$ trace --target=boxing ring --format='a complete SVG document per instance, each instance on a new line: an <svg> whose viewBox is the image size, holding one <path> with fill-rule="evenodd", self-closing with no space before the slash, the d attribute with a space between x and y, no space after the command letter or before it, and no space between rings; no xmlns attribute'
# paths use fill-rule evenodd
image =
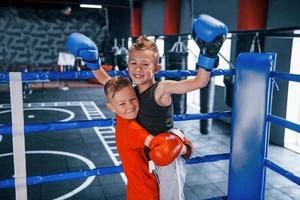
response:
<svg viewBox="0 0 300 200"><path fill-rule="evenodd" d="M249 199L264 199L265 184L266 178L266 167L285 177L300 186L300 177L281 167L272 161L267 157L270 129L271 123L300 133L300 125L286 120L271 114L272 96L273 86L275 79L300 82L300 75L280 72L275 72L276 58L276 53L241 53L237 60L235 70L214 70L210 76L235 76L233 102L232 112L215 112L203 114L174 115L174 121L196 120L207 119L218 119L226 117L231 117L231 139L230 152L191 158L187 160L187 164L196 164L208 162L213 162L221 160L229 160L228 195L221 197L214 197L211 199L228 199L232 200ZM0 73L0 82L9 82L11 95L12 123L0 126L0 135L8 135L12 134L13 142L13 150L15 170L15 177L4 180L0 180L0 189L15 187L16 199L27 199L27 186L45 183L63 181L74 179L85 178L93 176L101 176L118 173L122 173L122 166L101 167L89 170L82 170L74 172L37 176L26 177L25 154L24 135L28 134L41 133L45 131L54 131L70 129L94 127L103 127L115 125L114 119L40 123L24 124L23 115L16 114L23 111L22 82L56 80L68 79L69 80L77 80L93 78L92 72L43 72L33 73L29 72L21 73L11 72L13 73ZM196 71L180 70L182 71L173 70L175 71L162 71L156 74L159 77L184 77L196 75ZM128 76L127 71L114 71L108 73L112 76Z"/></svg>

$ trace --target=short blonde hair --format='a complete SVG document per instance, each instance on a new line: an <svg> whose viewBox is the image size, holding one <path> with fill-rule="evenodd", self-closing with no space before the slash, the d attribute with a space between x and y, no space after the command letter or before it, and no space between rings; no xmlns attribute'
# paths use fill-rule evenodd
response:
<svg viewBox="0 0 300 200"><path fill-rule="evenodd" d="M129 56L131 56L131 52L135 50L149 50L153 52L156 64L160 63L159 62L159 52L157 47L155 43L156 42L154 42L150 40L145 36L139 36L136 40L136 42L132 44L132 45L129 52Z"/></svg>
<svg viewBox="0 0 300 200"><path fill-rule="evenodd" d="M111 78L109 81L108 80L104 86L104 92L106 96L107 101L109 101L109 99L113 98L117 92L126 87L132 87L130 88L134 89L131 83L127 78L119 76Z"/></svg>

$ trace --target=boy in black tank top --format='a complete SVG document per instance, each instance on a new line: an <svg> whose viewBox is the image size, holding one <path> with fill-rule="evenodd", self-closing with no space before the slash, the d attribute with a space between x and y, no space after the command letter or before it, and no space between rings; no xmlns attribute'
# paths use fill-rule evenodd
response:
<svg viewBox="0 0 300 200"><path fill-rule="evenodd" d="M201 88L206 87L210 77L210 72L213 67L217 65L217 55L225 39L227 29L225 25L213 18L208 17L210 21L206 21L206 16L200 16L194 22L194 27L193 32L196 37L195 39L199 46L202 54L199 57L198 64L202 64L195 78L178 81L167 80L158 82L154 80L154 73L160 69L158 50L155 43L142 36L137 39L130 49L128 69L130 77L136 85L136 89L140 104L140 110L138 114L137 121L152 134L156 135L162 132L169 131L170 128L173 128L173 122L172 117L173 113L172 98L172 94L181 94ZM167 166L158 166L155 171L159 177L160 200L178 199L179 200L184 199L183 189L186 175L186 167L185 162L182 157L178 157L174 162ZM209 44L200 39L203 30L211 25L215 25L219 28L215 37ZM191 150L191 146L187 146L187 149ZM201 28L197 27L200 23Z"/></svg>
<svg viewBox="0 0 300 200"><path fill-rule="evenodd" d="M210 71L217 66L217 55L226 37L227 31L226 25L211 16L205 15L201 15L194 20L192 33L193 37L200 49L200 53L197 64L200 68L197 73L196 77L179 81L168 80L156 82L153 75L160 69L158 50L155 43L142 36L139 37L130 49L128 68L130 77L136 85L138 97L140 102L140 110L137 119L142 126L148 130L151 134L155 135L161 132L168 132L173 126L172 116L173 112L172 107L172 94L181 94L201 88L206 87L210 77ZM160 200L179 200L184 199L183 189L186 172L185 162L182 157L178 157L174 162L167 166L158 166L155 170L159 177L159 186ZM90 48L89 45L84 44L82 55L88 67L93 70L94 75L101 83L105 84L110 78L104 70L100 66L100 60L95 52L94 47Z"/></svg>
<svg viewBox="0 0 300 200"><path fill-rule="evenodd" d="M160 133L170 129L173 128L173 119L172 121L173 113L173 106L172 101L170 105L166 106L159 106L156 102L154 96L154 94L159 82L156 82L145 91L143 93L139 94L137 87L135 87L139 101L141 106L138 114L137 121L146 128L148 132L155 136L156 135ZM151 119L153 120L148 120Z"/></svg>
<svg viewBox="0 0 300 200"><path fill-rule="evenodd" d="M179 81L172 81L168 80L156 82L153 74L161 68L158 62L159 57L157 48L154 42L151 41L144 37L139 37L130 49L129 58L129 73L130 77L136 85L138 98L140 103L140 110L138 114L137 121L152 134L155 135L173 128L173 122L172 117L173 113L172 100L172 94L178 94L183 93L207 86L210 75L205 69L200 69L196 77L197 78ZM183 190L185 182L186 172L186 167L185 160L181 157L179 157L169 165L165 166L157 166L155 170L159 180L159 191L160 199L165 200L173 199L178 200L184 199L184 195ZM148 153L146 148L146 154Z"/></svg>
<svg viewBox="0 0 300 200"><path fill-rule="evenodd" d="M160 69L159 58L159 53L155 43L142 36L137 39L130 49L128 69L130 77L136 85L140 106L140 110L137 118L138 122L148 130L151 134L155 135L168 130L173 127L173 123L172 116L173 112L172 103L172 94L181 94L198 89L202 88L207 86L212 68L217 66L217 55L225 39L227 32L227 27L223 23L212 17L207 15L200 15L193 23L193 36L200 49L198 64L200 68L197 73L196 77L179 81L168 80L156 82L154 78L154 73ZM179 200L184 199L183 189L186 175L186 167L185 162L182 157L178 157L174 162L167 166L158 166L155 170L159 179L160 200Z"/></svg>

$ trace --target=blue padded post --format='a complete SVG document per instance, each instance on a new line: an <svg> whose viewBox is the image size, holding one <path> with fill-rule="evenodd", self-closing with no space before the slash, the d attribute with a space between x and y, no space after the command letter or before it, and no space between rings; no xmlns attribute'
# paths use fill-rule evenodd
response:
<svg viewBox="0 0 300 200"><path fill-rule="evenodd" d="M275 69L276 57L276 53L243 53L237 58L232 112L231 127L231 151L229 169L228 200L257 200L264 199L265 173L264 160L267 154L267 150L269 137L269 126L267 122L267 115L270 110L271 98L273 81L270 78L270 71Z"/></svg>

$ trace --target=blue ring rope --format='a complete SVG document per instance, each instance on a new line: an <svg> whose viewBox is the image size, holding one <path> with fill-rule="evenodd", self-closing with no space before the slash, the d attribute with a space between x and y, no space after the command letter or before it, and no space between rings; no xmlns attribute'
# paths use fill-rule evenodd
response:
<svg viewBox="0 0 300 200"><path fill-rule="evenodd" d="M290 129L299 133L300 133L300 125L289 121L285 119L281 118L277 116L272 115L268 115L268 119L266 120L270 121L270 122L283 127Z"/></svg>
<svg viewBox="0 0 300 200"><path fill-rule="evenodd" d="M75 172L71 172L41 176L35 176L27 177L27 185L33 185L45 183L64 181L67 180L84 178L96 175L100 176L119 173L123 172L123 169L121 165L117 166L104 167L88 170L83 170ZM225 154L204 155L206 156L198 157L194 157L187 161L187 164L192 164L210 162L221 160L229 159L229 154L227 153L223 153ZM11 188L15 186L15 180L16 179L12 178L11 179L1 180L0 183L0 189L7 188Z"/></svg>
<svg viewBox="0 0 300 200"><path fill-rule="evenodd" d="M22 79L24 82L31 81L37 82L40 81L45 82L43 81L56 80L82 80L86 79L95 78L92 72L90 71L86 71L72 72L74 71L66 72L56 72L53 71L49 72L22 72ZM195 76L197 72L196 70L162 70L157 73L156 72L156 77L180 77ZM218 76L222 75L229 76L233 75L236 72L233 70L227 70L217 69L211 72L211 76ZM128 71L109 71L108 74L113 77L116 76L124 76L128 77ZM0 82L9 82L9 74L10 73L6 72L4 73L0 73Z"/></svg>
<svg viewBox="0 0 300 200"><path fill-rule="evenodd" d="M296 82L300 82L300 75L296 74L292 74L283 72L271 72L271 77L284 80L292 81Z"/></svg>
<svg viewBox="0 0 300 200"><path fill-rule="evenodd" d="M218 154L206 155L199 157L200 156L194 157L186 161L187 164L196 164L200 163L213 162L223 160L228 160L230 156L230 154L228 153L224 153L222 154Z"/></svg>
<svg viewBox="0 0 300 200"><path fill-rule="evenodd" d="M281 167L276 164L270 160L266 159L265 158L264 165L267 167L271 169L281 175L285 177L291 181L297 184L298 185L300 185L300 177L297 176L292 173L293 172L288 171Z"/></svg>
<svg viewBox="0 0 300 200"><path fill-rule="evenodd" d="M113 119L103 119L99 120L83 120L79 121L61 122L39 123L25 124L24 126L24 130L25 134L50 131L56 131L70 129L72 129L94 127L98 126L99 127L106 127L115 125L115 120ZM203 114L194 114L178 115L174 115L173 117L174 121L198 120L201 119L217 119L231 116L231 112L227 111L225 112L215 112ZM0 126L0 134L3 135L11 135L12 133L12 126L10 125L3 125L5 126Z"/></svg>
<svg viewBox="0 0 300 200"><path fill-rule="evenodd" d="M78 172L74 172L44 176L28 177L27 182L28 185L50 182L66 180L78 178L82 178L95 175L104 175L122 172L122 166L100 168ZM68 79L82 79L95 78L91 72L34 72L36 73L26 72L22 74L23 81L49 80ZM267 159L265 159L265 166L266 166L297 184L300 185L300 177L295 176L294 174L284 169ZM111 118L106 123L101 120L69 122L71 124L63 124L59 130L67 129L72 127L79 126L82 128L89 127L101 124L113 125L114 123ZM229 159L229 154L221 154L217 155L208 155L206 156L193 158L187 161L188 164L192 164L204 162L211 162L219 160ZM172 71L161 71L155 75L158 77L171 77L194 76L196 75L196 71L188 70L174 70ZM270 114L267 119L272 123L300 132L300 125L296 124ZM291 81L300 82L300 75L280 72L272 72L270 77ZM216 70L211 73L211 76L225 75L226 76L234 75L234 70ZM6 180L0 181L0 188L14 187L14 179L8 179ZM200 118L190 115L184 115L184 117L180 116L174 116L174 121L199 119ZM111 76L128 76L128 71L113 71L108 73ZM9 77L8 73L0 73L0 82L9 82ZM54 130L59 126L57 121L57 124L47 124L47 130ZM11 135L11 126L7 125L0 128L0 135L2 130L9 130ZM222 114L231 116L231 112L225 113ZM35 125L30 126L35 129L39 126ZM200 119L208 119L202 115ZM214 116L220 118L219 113ZM26 126L25 131L26 133Z"/></svg>

